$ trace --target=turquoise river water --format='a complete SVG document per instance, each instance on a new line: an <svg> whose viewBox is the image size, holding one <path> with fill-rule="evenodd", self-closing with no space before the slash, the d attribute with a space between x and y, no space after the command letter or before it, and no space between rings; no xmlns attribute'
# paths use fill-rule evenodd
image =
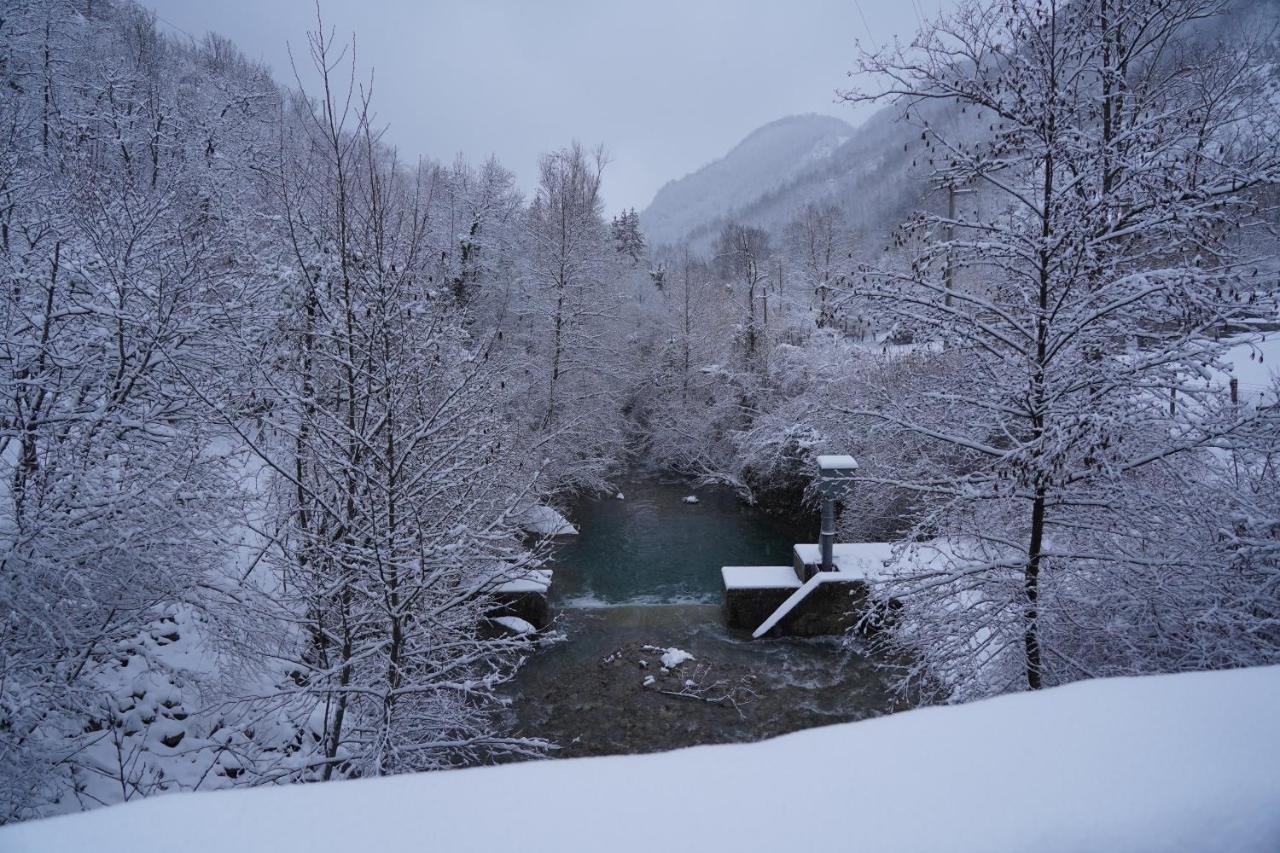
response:
<svg viewBox="0 0 1280 853"><path fill-rule="evenodd" d="M754 740L812 726L865 718L900 708L887 689L882 674L861 651L834 638L803 640L753 640L725 629L720 613L721 565L787 564L795 541L814 541L817 523L786 521L743 504L731 491L645 478L618 483L622 496L583 500L569 510L580 536L562 538L553 560L552 606L564 640L535 653L512 686L511 722L518 734L545 738L558 743L560 756L645 752L695 744ZM663 648L687 651L694 659L664 672L660 660ZM689 494L698 497L696 505L682 501Z"/></svg>

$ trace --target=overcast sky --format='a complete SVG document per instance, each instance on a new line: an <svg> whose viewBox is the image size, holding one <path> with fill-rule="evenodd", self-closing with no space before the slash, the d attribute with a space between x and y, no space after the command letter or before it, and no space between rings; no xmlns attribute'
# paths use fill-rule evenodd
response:
<svg viewBox="0 0 1280 853"><path fill-rule="evenodd" d="M456 0L449 2L402 0L321 0L326 22L342 38L356 37L358 67L375 74L375 109L402 156L450 160L458 151L477 161L493 153L516 174L526 192L534 185L538 155L576 139L591 145L603 143L611 155L604 188L609 209L643 208L662 184L721 156L754 128L785 115L814 112L836 115L857 124L865 115L835 101L834 89L847 85L857 39L882 41L913 35L922 15L932 15L942 0L636 0L627 3L601 0ZM249 57L266 62L281 82L293 81L286 45L305 58L305 33L316 26L313 0L145 0L172 32L198 37L210 29L232 38Z"/></svg>

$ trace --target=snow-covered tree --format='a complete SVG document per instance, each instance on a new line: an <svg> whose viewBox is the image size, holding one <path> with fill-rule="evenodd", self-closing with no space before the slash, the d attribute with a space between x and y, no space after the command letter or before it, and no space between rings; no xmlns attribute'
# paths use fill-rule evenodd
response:
<svg viewBox="0 0 1280 853"><path fill-rule="evenodd" d="M445 247L441 252L440 279L446 282L458 306L472 308L477 320L491 319L483 315L500 312L509 294L505 286L510 280L518 238L516 228L521 199L516 189L514 176L493 157L477 169L460 157L438 176L444 191L447 213L441 217L441 227L447 231Z"/></svg>
<svg viewBox="0 0 1280 853"><path fill-rule="evenodd" d="M1194 504L1185 488L1212 448L1231 445L1259 415L1228 406L1216 330L1238 318L1257 285L1255 260L1240 253L1233 235L1259 212L1258 191L1280 178L1272 81L1256 46L1241 42L1194 46L1194 27L1221 5L1203 0L1056 3L1005 0L962 6L921 32L913 43L865 55L860 69L885 84L874 96L894 99L905 121L918 121L941 187L976 187L988 214L978 219L921 212L903 227L901 261L872 267L850 293L869 300L921 341L941 346L930 367L872 391L846 412L885 441L912 448L901 468L868 471L873 482L913 490L925 511L915 534L947 543L899 580L904 638L915 656L915 672L959 696L1049 684L1108 671L1219 665L1280 654L1273 632L1237 637L1239 647L1211 659L1196 652L1213 629L1195 622L1218 603L1196 576L1221 569L1217 530L1199 528L1200 549L1182 553ZM922 104L947 101L990 132L974 145L923 119ZM1275 583L1260 576L1251 606L1275 613ZM947 272L968 270L964 287ZM1141 655L1124 649L1145 636Z"/></svg>
<svg viewBox="0 0 1280 853"><path fill-rule="evenodd" d="M815 323L820 327L831 325L834 319L835 307L835 291L847 286L847 277L852 271L852 243L843 212L834 205L821 206L811 203L788 226L785 233L787 253L793 261L793 269L797 278L810 290L816 313Z"/></svg>
<svg viewBox="0 0 1280 853"><path fill-rule="evenodd" d="M738 328L738 338L743 366L748 370L764 373L765 367L762 355L768 351L767 322L765 318L769 272L767 263L772 254L769 236L763 229L731 222L725 225L718 236L712 250L717 271L726 285L731 288L741 305L743 316Z"/></svg>
<svg viewBox="0 0 1280 853"><path fill-rule="evenodd" d="M272 87L257 68L230 54L215 80L201 49L178 51L157 33L154 16L132 5L87 15L69 3L9 5L1 17L0 115L7 132L0 172L0 276L3 280L0 351L0 473L0 821L30 814L49 801L75 792L94 802L94 781L111 772L94 749L122 719L127 683L119 673L139 651L136 640L179 607L204 607L201 586L228 561L223 545L233 515L235 488L203 409L184 389L184 377L205 378L216 368L227 319L217 306L237 249L239 166L255 155ZM131 779L121 774L115 785L126 799L133 791Z"/></svg>
<svg viewBox="0 0 1280 853"><path fill-rule="evenodd" d="M618 261L603 214L601 184L606 158L602 148L591 152L577 144L542 157L539 186L525 214L518 340L527 357L521 404L532 418L525 425L545 448L551 475L562 488L600 488L605 472L621 446L621 426L617 377L609 374L621 350L623 332L618 322Z"/></svg>
<svg viewBox="0 0 1280 853"><path fill-rule="evenodd" d="M503 737L493 717L495 688L512 673L529 641L503 635L490 620L493 586L538 563L514 521L533 501L542 455L529 453L503 408L513 367L497 346L514 254L515 197L509 175L494 162L475 173L399 165L368 125L364 98L330 88L314 101L283 95L267 74L218 36L189 44L161 35L153 15L129 3L5 3L0 18L0 279L0 385L0 822L177 789L442 766L539 746ZM337 54L316 42L332 76Z"/></svg>
<svg viewBox="0 0 1280 853"><path fill-rule="evenodd" d="M298 98L276 185L292 257L271 326L250 327L263 336L245 342L244 378L261 408L260 427L224 410L226 422L268 468L274 519L256 605L280 630L268 639L277 691L252 703L281 715L300 731L297 748L258 755L251 775L265 779L373 775L486 760L496 753L537 750L538 743L498 736L492 717L496 688L512 675L528 640L492 636L486 625L495 586L536 566L538 558L521 544L516 519L533 485L523 472L513 431L502 416L492 335L476 340L467 330L457 295L437 292L431 274L438 260L428 238L437 209L439 172L427 166L406 170L379 141L369 122L368 97L334 72L341 54L320 29L310 37L311 56L323 90L315 100ZM494 172L498 196L506 194L501 174ZM468 240L482 232L467 225Z"/></svg>
<svg viewBox="0 0 1280 853"><path fill-rule="evenodd" d="M614 217L611 223L611 235L617 251L631 258L632 263L637 263L644 255L646 246L643 234L640 230L639 217L635 209L631 208Z"/></svg>
<svg viewBox="0 0 1280 853"><path fill-rule="evenodd" d="M741 424L741 382L731 364L735 359L733 331L741 313L710 264L685 246L660 255L664 271L663 312L657 320L662 336L648 375L637 386L643 392L633 407L632 417L642 422L648 458L670 469L698 477L721 480L727 477L730 466L732 429Z"/></svg>

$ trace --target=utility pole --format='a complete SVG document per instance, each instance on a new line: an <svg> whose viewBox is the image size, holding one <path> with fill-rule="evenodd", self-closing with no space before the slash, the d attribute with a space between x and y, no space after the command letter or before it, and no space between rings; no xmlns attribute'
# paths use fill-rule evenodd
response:
<svg viewBox="0 0 1280 853"><path fill-rule="evenodd" d="M949 184L948 189L948 208L946 230L946 238L949 244L954 238L954 223L956 219L956 196L963 193L977 193L975 188L962 189ZM945 272L945 287L946 291L944 299L945 306L950 307L952 303L952 294L955 284L955 264L953 260L953 253L949 247Z"/></svg>
<svg viewBox="0 0 1280 853"><path fill-rule="evenodd" d="M771 283L771 277L765 276L762 281L763 314L762 357L762 364L764 377L767 385L769 373L769 297L768 290Z"/></svg>
<svg viewBox="0 0 1280 853"><path fill-rule="evenodd" d="M778 286L779 306L782 312L785 312L785 284L783 268L783 260L779 257L778 264Z"/></svg>
<svg viewBox="0 0 1280 853"><path fill-rule="evenodd" d="M686 245L683 250L682 262L684 307L683 316L683 369L682 392L682 404L687 405L688 399L690 358L690 261L688 247Z"/></svg>

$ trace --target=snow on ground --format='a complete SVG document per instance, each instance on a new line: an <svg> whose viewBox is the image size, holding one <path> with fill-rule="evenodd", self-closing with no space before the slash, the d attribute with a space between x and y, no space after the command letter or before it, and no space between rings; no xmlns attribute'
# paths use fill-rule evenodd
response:
<svg viewBox="0 0 1280 853"><path fill-rule="evenodd" d="M687 661L696 660L692 654L684 650L674 647L662 647L650 645L644 645L643 650L658 653L664 673ZM640 664L643 668L647 663L642 660Z"/></svg>
<svg viewBox="0 0 1280 853"><path fill-rule="evenodd" d="M1280 734L1274 711L1280 704L1280 666L1231 671L1093 681L963 705L906 712L873 720L814 729L755 744L708 746L648 755L548 761L379 779L240 791L169 795L49 820L0 827L0 848L9 853L86 850L102 853L173 850L191 853L414 851L554 850L623 853L658 850L759 851L955 851L1063 853L1071 851L1270 853L1280 849Z"/></svg>
<svg viewBox="0 0 1280 853"><path fill-rule="evenodd" d="M579 530L554 508L542 504L531 508L524 515L519 526L527 532L540 535L554 536L567 535L577 535Z"/></svg>
<svg viewBox="0 0 1280 853"><path fill-rule="evenodd" d="M176 604L146 630L113 643L96 670L94 684L101 700L92 719L80 715L50 722L49 737L66 737L56 748L67 749L72 759L62 766L66 774L57 783L69 790L45 808L47 814L64 813L156 793L200 787L211 790L228 785L243 767L235 755L252 740L258 748L276 749L296 734L281 721L256 719L251 736L237 723L236 708L209 707L202 687L224 675L219 669L217 652L206 636L206 617L200 609ZM274 688L267 677L259 679L264 691ZM8 851L0 840L0 851Z"/></svg>
<svg viewBox="0 0 1280 853"><path fill-rule="evenodd" d="M858 341L848 343L852 347L891 360L914 355L921 353L936 354L943 351L943 344L939 341L928 341L919 343L901 344L888 343L886 334L877 335L876 341Z"/></svg>
<svg viewBox="0 0 1280 853"><path fill-rule="evenodd" d="M1276 376L1280 375L1280 333L1272 333L1262 336L1246 336L1228 350L1227 358L1231 366L1230 375L1238 379L1241 402L1250 402L1265 395L1270 398ZM1266 402L1275 402L1269 398Z"/></svg>

